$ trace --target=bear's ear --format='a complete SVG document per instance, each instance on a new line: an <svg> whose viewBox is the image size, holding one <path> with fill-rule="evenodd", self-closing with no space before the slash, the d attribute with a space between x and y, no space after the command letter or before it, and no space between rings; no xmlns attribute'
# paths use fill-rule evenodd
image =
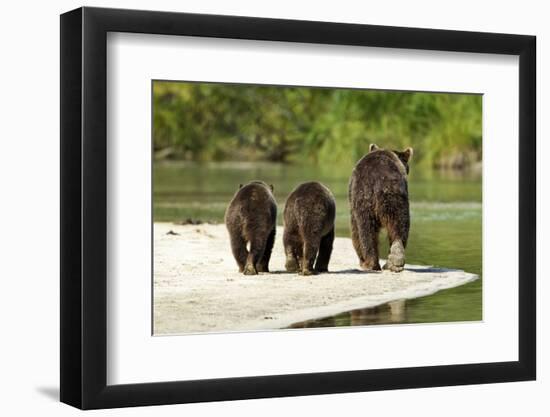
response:
<svg viewBox="0 0 550 417"><path fill-rule="evenodd" d="M273 184L269 184L269 186L272 192L274 191L274 187Z"/></svg>
<svg viewBox="0 0 550 417"><path fill-rule="evenodd" d="M410 160L413 155L413 151L412 147L408 147L403 151L403 155L407 162Z"/></svg>
<svg viewBox="0 0 550 417"><path fill-rule="evenodd" d="M372 152L376 150L381 149L375 144L370 144L369 148L369 152Z"/></svg>
<svg viewBox="0 0 550 417"><path fill-rule="evenodd" d="M239 184L239 188L240 190L243 186L243 184Z"/></svg>

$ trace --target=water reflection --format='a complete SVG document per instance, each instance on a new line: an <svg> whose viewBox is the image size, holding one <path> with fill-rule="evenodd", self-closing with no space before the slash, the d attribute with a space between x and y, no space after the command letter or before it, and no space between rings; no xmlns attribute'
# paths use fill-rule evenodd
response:
<svg viewBox="0 0 550 417"><path fill-rule="evenodd" d="M407 315L407 300L397 300L371 308L358 309L336 315L335 316L296 323L288 327L293 329L302 328L332 327L347 326L358 326L382 324L397 324L409 322Z"/></svg>

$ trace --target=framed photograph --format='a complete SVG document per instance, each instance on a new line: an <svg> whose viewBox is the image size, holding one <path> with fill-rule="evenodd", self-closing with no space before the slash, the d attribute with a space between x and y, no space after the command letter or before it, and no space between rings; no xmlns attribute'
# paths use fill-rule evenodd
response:
<svg viewBox="0 0 550 417"><path fill-rule="evenodd" d="M534 380L536 375L536 254L535 37L531 36L227 16L93 8L82 8L61 15L61 401L83 409L103 408Z"/></svg>

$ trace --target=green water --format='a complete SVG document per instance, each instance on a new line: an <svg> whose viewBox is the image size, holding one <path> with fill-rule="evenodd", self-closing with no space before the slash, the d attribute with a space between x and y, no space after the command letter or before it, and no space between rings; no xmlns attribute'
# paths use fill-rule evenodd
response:
<svg viewBox="0 0 550 417"><path fill-rule="evenodd" d="M208 163L204 164L173 162L154 162L154 221L180 222L189 219L221 223L226 206L240 184L258 178L274 185L279 208L278 224L282 224L282 210L287 195L300 182L311 180L321 181L331 189L335 196L337 205L336 224L336 236L349 237L349 211L347 199L347 188L351 167L322 167L260 163ZM413 164L409 180L409 194L411 205L411 230L406 254L408 263L462 269L482 276L482 235L481 176L474 173L454 174L430 171L426 172L416 171ZM292 327L308 327L400 323L415 323L482 320L482 279L457 288L441 291L433 295L403 302L398 306L385 305L372 309L358 310L323 319L297 324ZM381 238L382 245L380 251L382 257L388 252L386 239Z"/></svg>

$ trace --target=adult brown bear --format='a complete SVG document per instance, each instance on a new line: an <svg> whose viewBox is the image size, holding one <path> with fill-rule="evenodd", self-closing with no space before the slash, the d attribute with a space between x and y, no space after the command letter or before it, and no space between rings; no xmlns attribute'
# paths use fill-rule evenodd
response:
<svg viewBox="0 0 550 417"><path fill-rule="evenodd" d="M330 190L319 182L307 182L299 185L289 196L284 207L284 231L283 240L286 257L286 270L290 272L298 272L303 275L310 275L314 273L327 272L333 244L334 238L335 200Z"/></svg>
<svg viewBox="0 0 550 417"><path fill-rule="evenodd" d="M254 275L260 272L269 272L268 268L275 237L277 209L276 203L273 193L273 187L261 181L252 181L245 185L241 185L228 206L225 215L225 223L229 233L232 252L240 271L247 275ZM249 250L246 248L249 243Z"/></svg>
<svg viewBox="0 0 550 417"><path fill-rule="evenodd" d="M381 149L372 143L368 152L356 165L352 173L349 185L349 198L351 213L351 228L353 245L359 258L361 267L367 270L380 270L378 247L378 237L381 227L385 227L388 233L390 248L387 262L383 268L396 272L402 271L405 263L405 248L407 244L410 222L407 176L409 172L409 167L408 163L413 153L412 148L407 148L404 152Z"/></svg>

